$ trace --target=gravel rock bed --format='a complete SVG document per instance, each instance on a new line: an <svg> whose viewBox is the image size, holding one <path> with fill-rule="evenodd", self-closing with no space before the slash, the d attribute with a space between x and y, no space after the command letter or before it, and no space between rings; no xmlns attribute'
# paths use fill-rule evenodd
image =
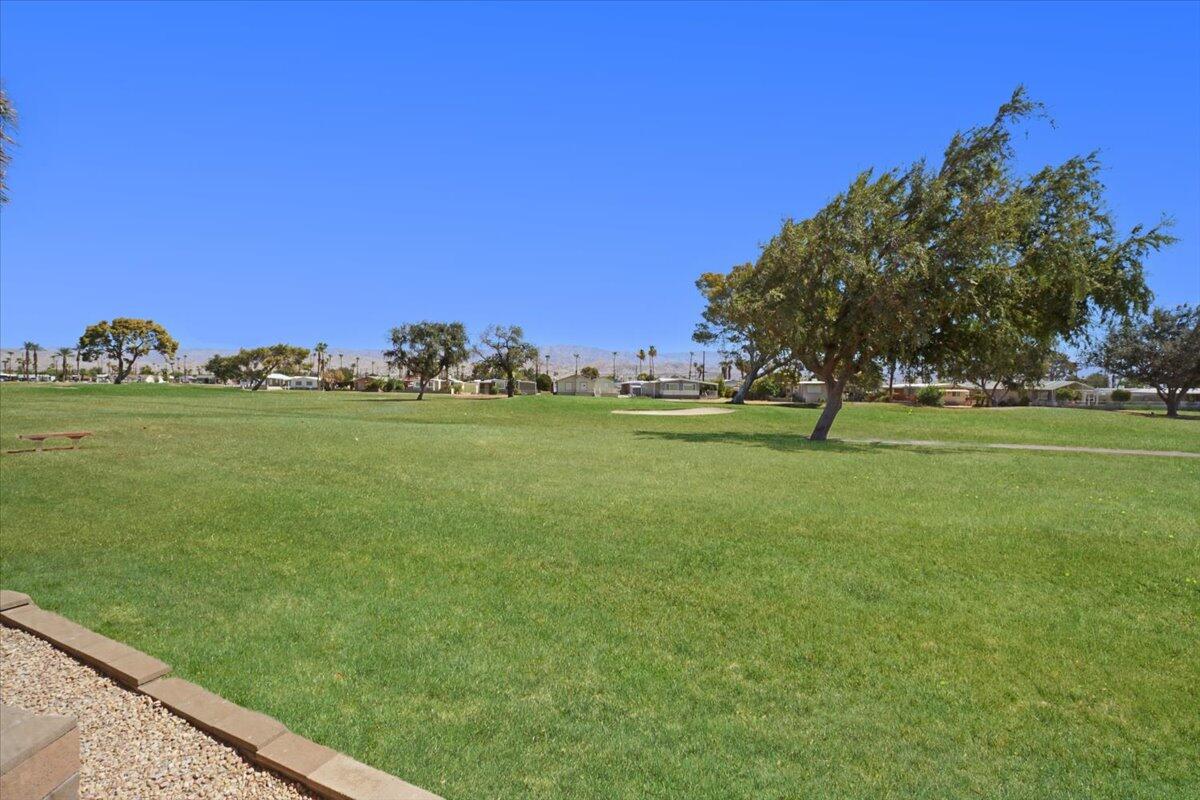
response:
<svg viewBox="0 0 1200 800"><path fill-rule="evenodd" d="M19 706L33 712L69 715L77 718L81 744L80 797L84 800L122 800L126 798L247 798L251 800L293 800L316 797L297 785L247 762L234 751L175 716L151 698L131 692L32 635L0 625L0 696L6 704Z"/></svg>

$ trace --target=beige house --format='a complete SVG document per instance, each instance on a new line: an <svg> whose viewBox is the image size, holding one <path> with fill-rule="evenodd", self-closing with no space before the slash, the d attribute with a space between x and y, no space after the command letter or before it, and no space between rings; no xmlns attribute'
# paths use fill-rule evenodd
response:
<svg viewBox="0 0 1200 800"><path fill-rule="evenodd" d="M792 400L797 403L816 404L827 401L827 390L824 381L814 380L804 380L792 385Z"/></svg>
<svg viewBox="0 0 1200 800"><path fill-rule="evenodd" d="M917 395L923 389L929 386L939 389L942 393L942 404L949 406L961 406L970 405L974 402L971 388L962 384L945 382L935 383L913 383L896 383L892 385L891 400L895 402L916 402Z"/></svg>
<svg viewBox="0 0 1200 800"><path fill-rule="evenodd" d="M574 374L569 376L557 379L556 384L556 393L560 395L581 396L618 396L618 387L611 379L603 377L593 378L578 374Z"/></svg>
<svg viewBox="0 0 1200 800"><path fill-rule="evenodd" d="M1040 383L1028 389L1029 405L1042 406L1094 405L1096 400L1096 390L1088 384L1079 381L1065 380ZM1060 396L1060 392L1069 389L1079 393L1080 400L1068 400Z"/></svg>

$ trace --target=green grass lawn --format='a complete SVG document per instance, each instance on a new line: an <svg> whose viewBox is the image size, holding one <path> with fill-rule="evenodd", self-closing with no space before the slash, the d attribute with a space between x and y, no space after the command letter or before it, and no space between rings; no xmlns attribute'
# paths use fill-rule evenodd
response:
<svg viewBox="0 0 1200 800"><path fill-rule="evenodd" d="M1200 460L806 442L818 410L755 406L708 418L612 416L611 409L674 404L541 396L479 402L385 394L254 393L199 387L4 387L0 388L0 436L10 449L17 433L82 428L97 432L78 452L0 456L0 584L173 664L177 674L282 721L294 730L451 798L773 798L834 797L1177 798L1200 795ZM1200 422L1067 409L948 410L850 404L835 423L833 436L1059 444L1200 451Z"/></svg>

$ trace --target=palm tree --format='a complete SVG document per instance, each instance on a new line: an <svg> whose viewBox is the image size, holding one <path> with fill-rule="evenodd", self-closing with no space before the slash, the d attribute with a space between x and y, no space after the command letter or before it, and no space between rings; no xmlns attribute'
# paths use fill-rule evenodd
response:
<svg viewBox="0 0 1200 800"><path fill-rule="evenodd" d="M73 349L69 347L59 347L56 352L61 361L61 371L60 376L62 380L65 380L67 376L67 366L68 360L73 353Z"/></svg>
<svg viewBox="0 0 1200 800"><path fill-rule="evenodd" d="M579 368L578 364L579 360L579 353L574 353L575 367L574 374L578 376Z"/></svg>
<svg viewBox="0 0 1200 800"><path fill-rule="evenodd" d="M324 384L320 377L324 374L325 355L328 350L328 344L324 342L318 342L314 349L316 356L316 360L318 384L324 390Z"/></svg>
<svg viewBox="0 0 1200 800"><path fill-rule="evenodd" d="M81 377L81 356L80 352L77 348L75 351L75 372L76 378L78 381Z"/></svg>
<svg viewBox="0 0 1200 800"><path fill-rule="evenodd" d="M613 368L612 377L615 382L617 379L617 368L616 363L617 351L612 351L613 363Z"/></svg>
<svg viewBox="0 0 1200 800"><path fill-rule="evenodd" d="M29 374L30 356L32 349L38 346L35 342L27 341L22 344L24 353L22 363L22 373L25 380L29 380Z"/></svg>
<svg viewBox="0 0 1200 800"><path fill-rule="evenodd" d="M34 380L37 381L39 373L38 358L38 353L43 350L39 344L34 343L31 349L33 357Z"/></svg>
<svg viewBox="0 0 1200 800"><path fill-rule="evenodd" d="M644 349L639 349L637 353L637 357L639 364L639 375L643 373L643 368L644 362L646 358L646 353Z"/></svg>
<svg viewBox="0 0 1200 800"><path fill-rule="evenodd" d="M650 361L650 375L653 380L654 377L654 360L658 353L658 352L655 346L651 345L648 349L647 353Z"/></svg>

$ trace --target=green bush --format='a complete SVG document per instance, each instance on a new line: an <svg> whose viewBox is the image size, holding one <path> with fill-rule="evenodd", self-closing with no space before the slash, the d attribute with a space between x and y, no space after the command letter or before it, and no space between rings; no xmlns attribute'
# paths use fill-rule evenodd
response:
<svg viewBox="0 0 1200 800"><path fill-rule="evenodd" d="M536 378L536 384L539 392L551 392L553 389L553 380L549 374L539 373Z"/></svg>
<svg viewBox="0 0 1200 800"><path fill-rule="evenodd" d="M938 406L942 405L943 399L943 391L939 388L935 386L924 386L916 393L916 402L921 405L928 406Z"/></svg>
<svg viewBox="0 0 1200 800"><path fill-rule="evenodd" d="M761 400L779 397L782 393L781 387L770 377L765 377L757 380L752 384L747 394L749 399L757 400Z"/></svg>
<svg viewBox="0 0 1200 800"><path fill-rule="evenodd" d="M1077 402L1081 399L1082 395L1080 391L1074 387L1067 386L1057 390L1055 393L1058 402Z"/></svg>
<svg viewBox="0 0 1200 800"><path fill-rule="evenodd" d="M1111 399L1115 402L1126 402L1132 399L1132 393L1126 389L1119 388L1113 390L1111 394Z"/></svg>

